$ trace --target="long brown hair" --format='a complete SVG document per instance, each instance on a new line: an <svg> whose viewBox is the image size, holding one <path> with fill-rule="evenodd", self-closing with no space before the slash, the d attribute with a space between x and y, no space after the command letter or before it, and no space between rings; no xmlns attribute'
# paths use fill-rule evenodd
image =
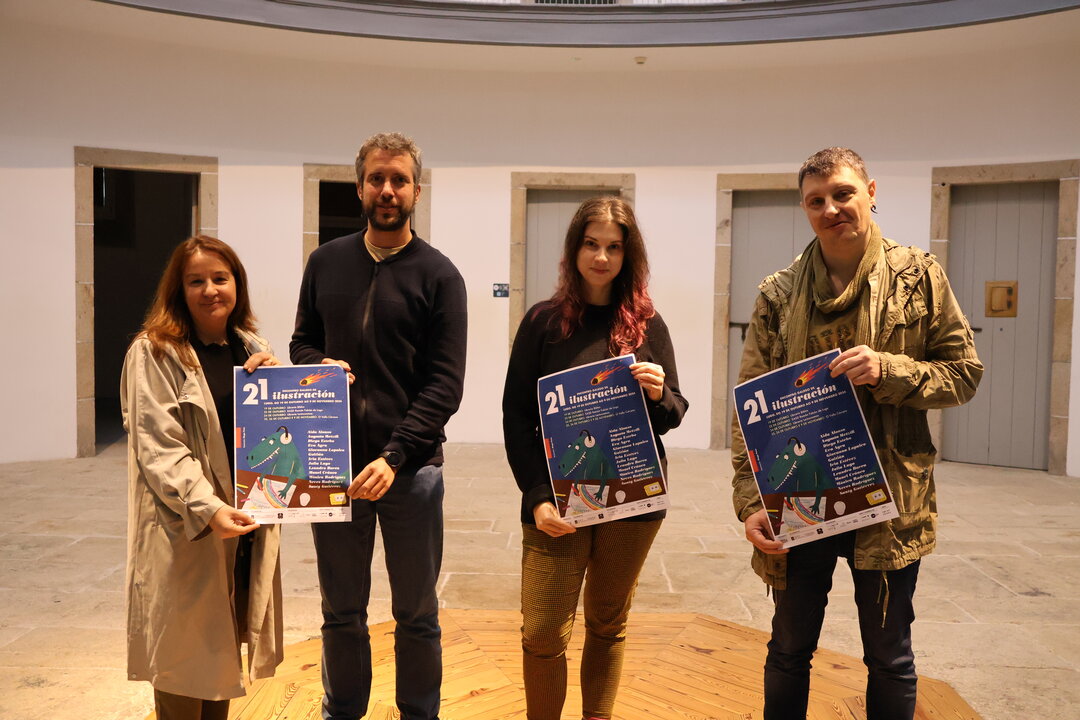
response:
<svg viewBox="0 0 1080 720"><path fill-rule="evenodd" d="M561 340L569 337L581 324L585 307L584 280L577 268L577 257L584 240L585 227L591 222L613 222L621 227L623 236L623 263L619 273L612 281L612 303L616 312L609 340L609 350L616 355L632 352L644 343L646 322L656 314L648 289L649 268L645 246L632 206L621 197L607 195L587 199L578 209L568 227L559 272L559 280L555 293L549 301L556 309Z"/></svg>
<svg viewBox="0 0 1080 720"><path fill-rule="evenodd" d="M236 286L236 302L228 321L228 330L238 329L255 332L255 318L251 310L246 272L236 253L229 245L214 237L198 235L181 242L172 253L157 287L156 294L141 328L151 343L155 357L161 358L168 348L172 348L184 364L194 369L198 364L189 344L193 328L193 321L185 299L183 276L189 259L198 252L212 253L218 256L228 265Z"/></svg>

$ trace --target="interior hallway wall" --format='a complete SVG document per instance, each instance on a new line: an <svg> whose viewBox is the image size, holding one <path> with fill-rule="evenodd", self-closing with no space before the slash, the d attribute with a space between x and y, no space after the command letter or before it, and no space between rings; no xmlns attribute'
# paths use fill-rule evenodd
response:
<svg viewBox="0 0 1080 720"><path fill-rule="evenodd" d="M416 137L433 172L432 236L463 272L470 296L470 348L465 401L448 429L452 441L498 442L501 437L499 401L507 354L508 302L491 296L491 284L509 279L510 173L518 170L633 172L637 180L636 201L653 265L653 293L672 331L691 412L667 443L675 448L708 446L716 173L793 171L810 152L830 144L850 144L865 156L881 190L879 221L888 236L928 248L930 168L939 165L1016 162L1080 157L1080 95L1072 91L1080 61L1073 14L944 32L990 39L955 51L935 33L749 48L717 48L708 68L678 65L679 52L658 52L641 68L627 58L627 70L591 69L594 55L569 51L545 73L453 68L451 63L422 67L402 57L414 45L374 42L375 52L349 52L362 41L202 21L72 0L39 0L51 12L49 21L15 3L0 3L0 63L5 79L0 110L0 232L7 262L0 265L3 336L28 351L0 354L0 376L8 380L0 461L72 456L75 452L74 215L72 148L77 145L213 156L220 167L219 235L237 248L251 274L254 305L264 331L281 356L286 354L301 273L302 163L350 163L360 140L379 129L400 129ZM491 68L510 67L511 50L487 47ZM1073 368L1071 415L1080 417L1080 373ZM1080 421L1070 424L1071 447L1080 448ZM1069 473L1080 474L1080 451L1071 453ZM995 40L1008 37L1009 53Z"/></svg>

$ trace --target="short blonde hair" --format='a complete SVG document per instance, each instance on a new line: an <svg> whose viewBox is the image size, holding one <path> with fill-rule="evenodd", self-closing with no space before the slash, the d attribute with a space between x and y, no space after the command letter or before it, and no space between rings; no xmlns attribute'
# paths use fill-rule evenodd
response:
<svg viewBox="0 0 1080 720"><path fill-rule="evenodd" d="M421 152L413 140L404 134L396 132L375 133L364 141L356 156L355 165L357 183L362 185L364 177L364 160L374 150L383 150L395 155L407 154L411 157L414 166L413 183L419 186L422 167L421 160Z"/></svg>

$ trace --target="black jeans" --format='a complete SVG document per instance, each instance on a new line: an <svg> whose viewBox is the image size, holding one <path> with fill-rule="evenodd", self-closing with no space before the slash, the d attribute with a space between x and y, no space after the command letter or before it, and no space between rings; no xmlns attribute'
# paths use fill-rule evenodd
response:
<svg viewBox="0 0 1080 720"><path fill-rule="evenodd" d="M853 560L855 532L848 532L795 547L788 554L787 589L774 592L775 609L765 668L765 720L803 720L806 714L810 680L811 658L817 646L837 558L846 558L854 581L865 664L868 670L866 694L868 720L911 720L915 711L917 679L911 645L911 624L915 617L912 603L920 561L899 570L887 572L855 569Z"/></svg>
<svg viewBox="0 0 1080 720"><path fill-rule="evenodd" d="M442 671L441 638L436 590L443 550L443 468L426 465L412 477L398 476L388 492L379 501L353 500L351 522L312 524L321 589L323 618L323 656L322 679L325 694L322 717L326 720L356 720L367 713L372 675L370 638L367 623L376 522L381 530L391 592L392 612L395 620L396 700L403 720L438 720Z"/></svg>

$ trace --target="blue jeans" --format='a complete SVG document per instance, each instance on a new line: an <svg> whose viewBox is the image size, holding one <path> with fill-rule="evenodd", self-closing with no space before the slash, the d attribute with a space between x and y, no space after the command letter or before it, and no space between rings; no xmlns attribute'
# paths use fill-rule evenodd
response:
<svg viewBox="0 0 1080 720"><path fill-rule="evenodd" d="M378 501L353 500L351 521L347 523L316 523L312 525L322 597L323 685L325 694L322 715L325 720L355 720L367 713L372 677L370 637L367 624L376 519L381 530L392 597L392 612L395 620L396 700L403 720L438 720L442 671L441 641L436 584L440 572L443 546L443 468L425 465L412 477L398 475L388 492Z"/></svg>
<svg viewBox="0 0 1080 720"><path fill-rule="evenodd" d="M913 601L920 561L896 571L859 570L854 567L854 531L793 547L788 554L787 589L774 592L775 609L765 668L765 720L803 720L806 714L810 680L811 658L817 646L837 558L845 558L852 573L864 655L863 660L868 670L866 696L868 720L911 720L915 711L917 678L911 646L911 624L914 620Z"/></svg>

